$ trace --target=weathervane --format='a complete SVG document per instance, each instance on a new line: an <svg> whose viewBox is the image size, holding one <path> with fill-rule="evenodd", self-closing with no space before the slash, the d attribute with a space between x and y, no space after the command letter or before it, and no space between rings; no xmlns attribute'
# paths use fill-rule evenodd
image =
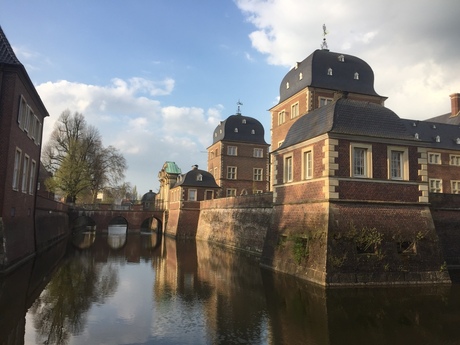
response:
<svg viewBox="0 0 460 345"><path fill-rule="evenodd" d="M326 36L328 33L326 29L326 25L324 23L323 26L323 41L321 45L321 49L324 50L328 50L328 46L326 40Z"/></svg>
<svg viewBox="0 0 460 345"><path fill-rule="evenodd" d="M237 114L241 115L240 106L244 104L238 100L237 105Z"/></svg>

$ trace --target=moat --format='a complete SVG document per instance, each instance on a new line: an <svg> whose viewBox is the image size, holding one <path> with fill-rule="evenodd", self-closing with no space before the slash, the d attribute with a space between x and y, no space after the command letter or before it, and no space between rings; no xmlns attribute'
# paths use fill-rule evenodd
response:
<svg viewBox="0 0 460 345"><path fill-rule="evenodd" d="M377 288L325 288L281 274L261 269L257 257L199 241L181 241L148 233L123 235L123 231L112 230L109 234L85 234L68 242L63 242L29 262L0 282L0 344L256 344L460 344L458 325L460 318L460 284Z"/></svg>

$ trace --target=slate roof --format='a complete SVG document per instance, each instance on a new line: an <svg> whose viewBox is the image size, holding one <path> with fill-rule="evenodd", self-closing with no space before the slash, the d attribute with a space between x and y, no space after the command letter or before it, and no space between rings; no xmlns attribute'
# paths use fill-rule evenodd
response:
<svg viewBox="0 0 460 345"><path fill-rule="evenodd" d="M454 116L453 117L450 111L449 113L448 113L431 118L426 120L426 121L440 123L448 124L453 125L460 125L460 115Z"/></svg>
<svg viewBox="0 0 460 345"><path fill-rule="evenodd" d="M213 132L213 144L223 140L228 141L252 143L269 145L265 141L264 135L265 135L263 126L259 121L253 118L239 114L229 116L226 120L220 122L220 123Z"/></svg>
<svg viewBox="0 0 460 345"><path fill-rule="evenodd" d="M22 65L18 59L17 58L13 50L2 29L0 25L0 64Z"/></svg>
<svg viewBox="0 0 460 345"><path fill-rule="evenodd" d="M156 193L151 190L148 190L150 191L146 193L142 196L141 201L142 203L146 202L150 202L155 200L156 194Z"/></svg>
<svg viewBox="0 0 460 345"><path fill-rule="evenodd" d="M354 56L340 53L332 52L328 50L316 50L287 73L280 85L280 103L307 87L312 87L376 96L381 97L374 91L374 73L370 66L364 61ZM328 68L332 68L332 75L328 75ZM359 73L359 79L354 78L355 72ZM343 62L339 61L339 56L343 56ZM285 87L289 82L289 88ZM303 75L300 80L300 73Z"/></svg>
<svg viewBox="0 0 460 345"><path fill-rule="evenodd" d="M397 139L402 140L417 141L414 137L407 129L402 120L393 111L378 104L342 98L334 102L319 108L299 118L290 128L283 143L279 149L285 148L326 133L332 133L372 137L386 139Z"/></svg>
<svg viewBox="0 0 460 345"><path fill-rule="evenodd" d="M194 187L217 188L221 188L217 184L212 174L206 171L198 169L198 166L194 166L192 170L184 174L180 175L174 186L175 187L179 186ZM201 179L198 178L199 175L201 175Z"/></svg>
<svg viewBox="0 0 460 345"><path fill-rule="evenodd" d="M460 125L440 123L432 121L419 121L407 119L401 119L408 131L414 138L417 133L419 141L429 147L434 148L445 149L460 150ZM435 141L437 136L439 136L439 142Z"/></svg>

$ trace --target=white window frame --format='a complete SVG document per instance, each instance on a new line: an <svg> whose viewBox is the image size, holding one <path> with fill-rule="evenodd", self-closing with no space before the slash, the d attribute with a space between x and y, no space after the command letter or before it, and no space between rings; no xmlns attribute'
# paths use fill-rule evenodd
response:
<svg viewBox="0 0 460 345"><path fill-rule="evenodd" d="M227 188L226 191L226 197L232 197L236 196L236 189L234 188Z"/></svg>
<svg viewBox="0 0 460 345"><path fill-rule="evenodd" d="M285 123L286 119L285 112L285 110L283 110L278 112L278 125L280 125L284 123Z"/></svg>
<svg viewBox="0 0 460 345"><path fill-rule="evenodd" d="M291 114L290 118L293 119L299 116L299 102L297 102L291 105Z"/></svg>
<svg viewBox="0 0 460 345"><path fill-rule="evenodd" d="M28 177L30 162L30 158L26 153L24 156L22 169L21 190L23 193L27 193Z"/></svg>
<svg viewBox="0 0 460 345"><path fill-rule="evenodd" d="M18 191L19 189L20 174L22 159L22 151L18 148L16 148L15 157L12 186L13 190Z"/></svg>
<svg viewBox="0 0 460 345"><path fill-rule="evenodd" d="M284 165L283 180L285 183L288 182L292 182L293 180L293 157L292 155L288 155L284 157Z"/></svg>
<svg viewBox="0 0 460 345"><path fill-rule="evenodd" d="M253 157L259 158L263 158L264 154L263 156L264 150L261 148L254 148L253 153Z"/></svg>
<svg viewBox="0 0 460 345"><path fill-rule="evenodd" d="M197 201L197 189L188 189L188 201Z"/></svg>
<svg viewBox="0 0 460 345"><path fill-rule="evenodd" d="M227 166L227 179L232 180L236 180L237 178L237 167L235 166Z"/></svg>
<svg viewBox="0 0 460 345"><path fill-rule="evenodd" d="M428 164L435 164L440 165L442 161L441 160L441 153L433 152L428 152L427 156L428 158Z"/></svg>
<svg viewBox="0 0 460 345"><path fill-rule="evenodd" d="M304 180L312 179L313 177L313 163L314 165L313 156L313 149L312 147L308 147L302 151L302 175Z"/></svg>
<svg viewBox="0 0 460 345"><path fill-rule="evenodd" d="M460 194L460 180L451 180L451 193L454 194Z"/></svg>
<svg viewBox="0 0 460 345"><path fill-rule="evenodd" d="M350 173L351 177L360 178L372 178L372 145L359 143L352 143L350 146ZM358 162L359 164L361 160L363 167L363 172L359 173L356 168ZM363 153L362 157L358 157L357 154L362 152Z"/></svg>
<svg viewBox="0 0 460 345"><path fill-rule="evenodd" d="M30 167L29 178L29 194L32 195L34 194L34 189L35 175L36 165L36 161L32 159Z"/></svg>
<svg viewBox="0 0 460 345"><path fill-rule="evenodd" d="M232 156L237 156L238 147L236 146L228 146L227 149L227 155Z"/></svg>
<svg viewBox="0 0 460 345"><path fill-rule="evenodd" d="M409 168L408 149L407 147L389 146L387 149L387 157L388 175L388 179L395 180L409 180ZM400 158L399 162L394 161L394 154L399 154ZM396 163L400 166L395 167L394 164ZM399 170L399 174L395 173Z"/></svg>
<svg viewBox="0 0 460 345"><path fill-rule="evenodd" d="M333 102L333 99L332 98L324 97L319 97L318 99L318 103L319 107L321 107L329 104Z"/></svg>
<svg viewBox="0 0 460 345"><path fill-rule="evenodd" d="M256 181L263 181L263 168L253 168L253 180Z"/></svg>
<svg viewBox="0 0 460 345"><path fill-rule="evenodd" d="M442 179L429 178L429 189L430 193L442 193Z"/></svg>
<svg viewBox="0 0 460 345"><path fill-rule="evenodd" d="M460 166L460 155L452 155L452 153L449 157L450 165L456 166Z"/></svg>

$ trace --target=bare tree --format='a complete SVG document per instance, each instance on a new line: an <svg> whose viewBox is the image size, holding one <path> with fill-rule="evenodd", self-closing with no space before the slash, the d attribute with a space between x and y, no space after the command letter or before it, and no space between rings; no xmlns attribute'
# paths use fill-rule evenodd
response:
<svg viewBox="0 0 460 345"><path fill-rule="evenodd" d="M47 186L54 191L60 191L65 194L67 202L75 202L78 195L84 192L90 192L94 203L98 192L115 180L119 183L124 177L124 172L127 167L124 157L113 146L104 149L99 131L93 126L88 125L83 115L77 112L73 114L66 109L60 116L56 124L49 140L43 151L43 164L54 176L47 181Z"/></svg>

